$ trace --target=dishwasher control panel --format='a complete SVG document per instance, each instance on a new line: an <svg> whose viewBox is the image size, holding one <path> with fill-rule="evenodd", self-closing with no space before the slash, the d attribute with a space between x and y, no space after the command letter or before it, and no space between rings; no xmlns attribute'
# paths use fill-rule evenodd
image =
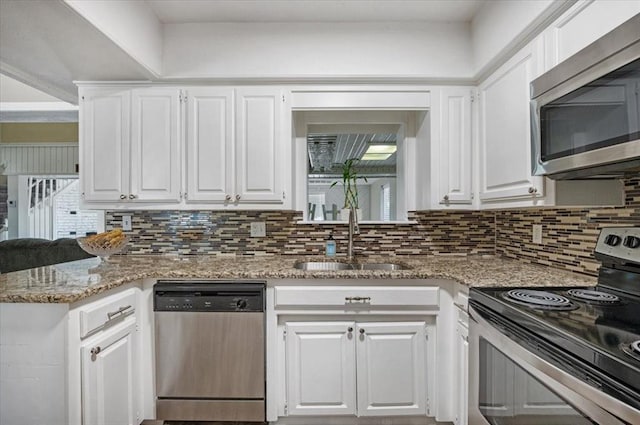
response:
<svg viewBox="0 0 640 425"><path fill-rule="evenodd" d="M244 283L240 282L195 281L159 281L154 287L154 311L183 312L264 312L264 283L258 283L254 281Z"/></svg>

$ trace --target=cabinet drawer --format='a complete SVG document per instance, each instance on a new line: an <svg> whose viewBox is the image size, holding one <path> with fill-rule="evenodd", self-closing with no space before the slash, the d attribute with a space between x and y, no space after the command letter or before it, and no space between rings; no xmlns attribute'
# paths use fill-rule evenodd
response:
<svg viewBox="0 0 640 425"><path fill-rule="evenodd" d="M134 313L136 306L136 293L135 289L129 289L123 292L95 302L81 308L79 315L80 317L80 336L83 338L103 328L111 322Z"/></svg>
<svg viewBox="0 0 640 425"><path fill-rule="evenodd" d="M373 308L386 307L415 306L421 308L430 308L437 307L439 302L438 287L378 287L364 286L342 287L309 287L292 286L288 287L275 287L275 308L321 307L369 307Z"/></svg>

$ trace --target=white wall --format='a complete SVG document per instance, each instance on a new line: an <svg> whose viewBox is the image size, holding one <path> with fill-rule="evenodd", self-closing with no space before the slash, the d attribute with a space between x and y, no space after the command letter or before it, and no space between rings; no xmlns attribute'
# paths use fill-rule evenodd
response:
<svg viewBox="0 0 640 425"><path fill-rule="evenodd" d="M80 187L79 180L76 180L53 197L53 239L64 238L74 238L86 236L87 232L102 232L104 227L104 211L90 210L84 210L80 208Z"/></svg>
<svg viewBox="0 0 640 425"><path fill-rule="evenodd" d="M473 67L476 73L482 73L484 69L490 65L491 61L504 51L509 49L524 31L531 26L533 22L542 15L554 4L554 0L520 0L516 1L490 1L484 3L472 20L470 32L473 55Z"/></svg>
<svg viewBox="0 0 640 425"><path fill-rule="evenodd" d="M13 239L18 238L20 221L18 204L19 200L19 182L20 184L19 176L7 176L7 187L8 191L7 198L7 202L13 201L13 205L8 205L7 211L8 223L8 232L7 239Z"/></svg>
<svg viewBox="0 0 640 425"><path fill-rule="evenodd" d="M66 386L66 344L68 304L57 304L1 303L0 308L0 423L10 425L30 425L35 424L64 425L68 424L68 404ZM32 269L30 273L39 273L41 269Z"/></svg>
<svg viewBox="0 0 640 425"><path fill-rule="evenodd" d="M7 76L0 74L0 102L59 102L59 99L56 98Z"/></svg>
<svg viewBox="0 0 640 425"><path fill-rule="evenodd" d="M165 24L163 77L170 78L192 77L199 78L232 78L254 77L258 78L315 77L404 77L449 79L473 77L469 24L455 23L234 23L202 24Z"/></svg>
<svg viewBox="0 0 640 425"><path fill-rule="evenodd" d="M6 169L3 173L7 175L28 174L38 175L43 174L76 174L76 166L79 162L79 157L78 144L74 143L46 144L32 144L22 143L20 144L6 144L0 145L0 164L6 164Z"/></svg>
<svg viewBox="0 0 640 425"><path fill-rule="evenodd" d="M390 220L396 220L396 211L395 207L396 203L396 178L380 178L378 179L369 179L370 195L370 219L376 221L382 220L381 212L381 189L383 185L389 184L390 188L390 195L391 211Z"/></svg>
<svg viewBox="0 0 640 425"><path fill-rule="evenodd" d="M148 70L157 75L161 75L162 65L162 46L163 42L162 25L155 14L144 1L74 0L64 0L68 5L105 35L113 41L123 50Z"/></svg>

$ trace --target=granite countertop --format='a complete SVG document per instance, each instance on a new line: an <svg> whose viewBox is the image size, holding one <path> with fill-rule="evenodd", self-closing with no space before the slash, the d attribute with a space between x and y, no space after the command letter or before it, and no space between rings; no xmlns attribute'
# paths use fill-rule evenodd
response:
<svg viewBox="0 0 640 425"><path fill-rule="evenodd" d="M112 256L107 262L94 258L64 263L0 275L0 302L51 303L71 303L130 282L146 278L242 279L449 279L471 287L480 286L590 286L596 283L596 278L495 256L373 256L363 257L363 262L384 262L403 263L412 269L397 271L303 271L292 268L297 260L324 260L317 258L305 258L297 256L266 256L244 257L134 255Z"/></svg>

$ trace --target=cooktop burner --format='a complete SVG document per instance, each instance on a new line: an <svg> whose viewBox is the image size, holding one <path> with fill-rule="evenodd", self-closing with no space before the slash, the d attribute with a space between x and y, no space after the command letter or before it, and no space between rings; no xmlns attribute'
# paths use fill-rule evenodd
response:
<svg viewBox="0 0 640 425"><path fill-rule="evenodd" d="M595 290L585 289L571 289L567 291L567 295L572 298L589 303L600 305L616 305L621 304L621 300L617 295Z"/></svg>
<svg viewBox="0 0 640 425"><path fill-rule="evenodd" d="M577 309L578 307L567 298L561 295L539 290L523 289L514 289L502 294L504 298L515 303L528 306L537 309L541 309L559 311L568 311Z"/></svg>

